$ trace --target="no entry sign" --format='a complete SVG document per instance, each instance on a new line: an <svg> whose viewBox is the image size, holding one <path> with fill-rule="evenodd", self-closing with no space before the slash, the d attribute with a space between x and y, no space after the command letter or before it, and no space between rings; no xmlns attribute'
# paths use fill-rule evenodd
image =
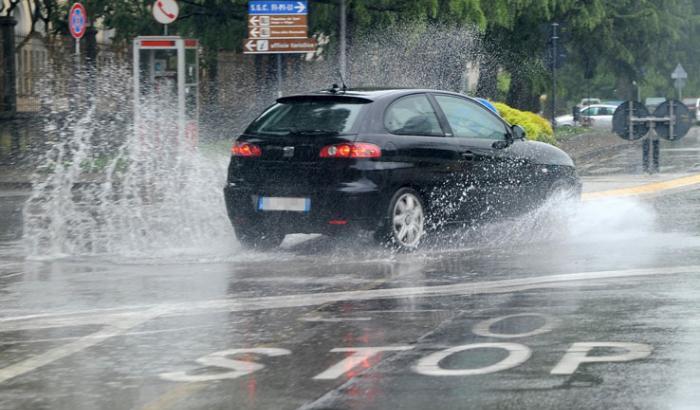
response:
<svg viewBox="0 0 700 410"><path fill-rule="evenodd" d="M86 10L84 6L80 3L75 3L71 8L69 14L69 27L71 35L77 40L81 39L85 35L86 29L88 23Z"/></svg>

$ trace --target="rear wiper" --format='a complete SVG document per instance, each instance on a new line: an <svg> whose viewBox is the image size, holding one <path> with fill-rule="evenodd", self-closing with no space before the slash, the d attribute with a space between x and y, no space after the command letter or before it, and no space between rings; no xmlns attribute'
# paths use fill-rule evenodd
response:
<svg viewBox="0 0 700 410"><path fill-rule="evenodd" d="M340 132L333 130L311 129L300 129L292 128L289 133L291 135L336 135Z"/></svg>

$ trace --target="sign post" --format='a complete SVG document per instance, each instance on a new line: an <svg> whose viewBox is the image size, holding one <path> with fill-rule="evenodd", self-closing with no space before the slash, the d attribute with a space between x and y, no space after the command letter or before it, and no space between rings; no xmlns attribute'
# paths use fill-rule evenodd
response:
<svg viewBox="0 0 700 410"><path fill-rule="evenodd" d="M674 81L674 84L678 92L678 100L682 100L682 90L685 85L688 75L680 63L679 62L675 69L671 75L671 77Z"/></svg>
<svg viewBox="0 0 700 410"><path fill-rule="evenodd" d="M152 13L156 21L164 25L164 35L167 36L168 34L168 25L174 22L177 18L179 14L179 8L178 3L174 0L156 0L152 8Z"/></svg>
<svg viewBox="0 0 700 410"><path fill-rule="evenodd" d="M244 54L277 54L277 70L278 96L282 95L282 54L301 54L313 52L317 49L316 39L308 38L308 0L249 0L248 5L248 38L244 40L243 48Z"/></svg>
<svg viewBox="0 0 700 410"><path fill-rule="evenodd" d="M71 34L75 40L75 54L80 55L80 40L85 34L88 22L86 8L80 3L75 3L71 8L69 14L69 29Z"/></svg>

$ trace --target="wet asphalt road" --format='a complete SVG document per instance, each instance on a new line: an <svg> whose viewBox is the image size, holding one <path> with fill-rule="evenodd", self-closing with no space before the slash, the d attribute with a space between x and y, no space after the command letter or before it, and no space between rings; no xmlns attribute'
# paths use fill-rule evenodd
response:
<svg viewBox="0 0 700 410"><path fill-rule="evenodd" d="M233 244L230 252L151 258L99 257L25 260L20 240L22 192L4 192L0 201L0 408L35 409L313 409L624 408L657 409L698 408L700 395L700 190L688 190L647 198L611 199L581 203L559 202L517 220L489 224L462 235L442 239L416 254L394 254L361 240L330 241L321 237L291 237L279 253L245 253ZM682 154L685 169L693 169L695 151L669 151L667 158ZM601 161L600 168L624 164L624 151Z"/></svg>

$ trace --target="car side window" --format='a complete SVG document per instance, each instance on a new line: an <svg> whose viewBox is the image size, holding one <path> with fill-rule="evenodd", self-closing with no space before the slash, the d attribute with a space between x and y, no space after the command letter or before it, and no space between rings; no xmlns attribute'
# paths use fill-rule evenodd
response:
<svg viewBox="0 0 700 410"><path fill-rule="evenodd" d="M444 134L439 123L437 115L425 94L413 95L400 98L393 102L385 112L384 123L387 130L394 134L411 135L444 136Z"/></svg>
<svg viewBox="0 0 700 410"><path fill-rule="evenodd" d="M597 115L597 108L595 107L589 107L581 111L581 115L586 116L592 116Z"/></svg>
<svg viewBox="0 0 700 410"><path fill-rule="evenodd" d="M435 96L435 97L443 111L452 130L455 137L464 138L473 138L495 140L505 140L508 132L505 124L486 108L480 104L462 98L440 95Z"/></svg>

